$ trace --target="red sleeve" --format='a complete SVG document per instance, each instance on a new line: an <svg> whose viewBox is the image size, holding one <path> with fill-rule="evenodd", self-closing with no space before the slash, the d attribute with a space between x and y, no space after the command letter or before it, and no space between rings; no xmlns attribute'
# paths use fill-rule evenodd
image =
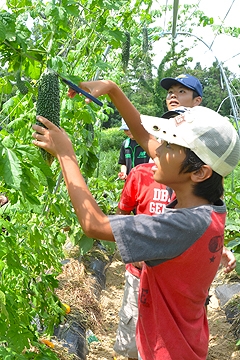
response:
<svg viewBox="0 0 240 360"><path fill-rule="evenodd" d="M137 168L133 168L130 172L127 178L122 191L119 203L118 204L119 209L126 211L131 211L135 209L137 205L138 184L138 172L134 170Z"/></svg>

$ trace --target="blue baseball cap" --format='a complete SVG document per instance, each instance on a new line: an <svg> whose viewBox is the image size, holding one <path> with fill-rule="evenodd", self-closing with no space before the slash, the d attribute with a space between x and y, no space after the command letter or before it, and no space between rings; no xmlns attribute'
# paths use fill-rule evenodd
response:
<svg viewBox="0 0 240 360"><path fill-rule="evenodd" d="M160 84L164 89L169 90L170 87L175 84L181 84L186 87L192 90L196 91L196 92L201 98L203 95L203 88L201 82L195 77L191 75L187 74L182 74L174 78L163 78L160 82Z"/></svg>

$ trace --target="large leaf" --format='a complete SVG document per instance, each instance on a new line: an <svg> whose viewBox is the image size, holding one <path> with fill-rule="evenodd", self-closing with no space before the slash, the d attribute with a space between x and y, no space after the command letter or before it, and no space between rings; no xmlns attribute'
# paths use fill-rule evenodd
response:
<svg viewBox="0 0 240 360"><path fill-rule="evenodd" d="M4 10L2 11L0 11L0 42L5 40L5 39L14 41L13 40L15 39L15 30L16 18L14 14L10 14L10 13Z"/></svg>
<svg viewBox="0 0 240 360"><path fill-rule="evenodd" d="M0 21L0 42L4 41L6 37L6 29L3 23Z"/></svg>
<svg viewBox="0 0 240 360"><path fill-rule="evenodd" d="M2 158L3 166L3 176L6 183L10 188L12 187L16 189L20 189L21 179L22 173L21 164L14 151L10 149L6 148L5 149L5 155L3 159Z"/></svg>
<svg viewBox="0 0 240 360"><path fill-rule="evenodd" d="M94 241L93 239L88 237L84 234L83 234L78 244L79 244L80 248L81 248L81 252L83 255L87 253L93 246Z"/></svg>
<svg viewBox="0 0 240 360"><path fill-rule="evenodd" d="M238 273L239 276L240 274L240 253L236 253L238 252L234 253L234 255L236 259L236 268L235 268L237 273Z"/></svg>

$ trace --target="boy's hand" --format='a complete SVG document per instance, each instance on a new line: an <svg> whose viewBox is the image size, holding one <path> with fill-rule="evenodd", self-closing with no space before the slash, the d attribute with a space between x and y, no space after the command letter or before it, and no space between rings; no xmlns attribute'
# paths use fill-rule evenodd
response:
<svg viewBox="0 0 240 360"><path fill-rule="evenodd" d="M127 177L126 173L122 172L119 172L118 174L118 178L122 180L125 180Z"/></svg>
<svg viewBox="0 0 240 360"><path fill-rule="evenodd" d="M132 263L133 265L134 266L139 269L142 269L144 262L142 261L140 262L136 262Z"/></svg>
<svg viewBox="0 0 240 360"><path fill-rule="evenodd" d="M36 139L33 140L33 144L45 150L51 154L56 157L67 155L71 155L74 153L71 142L66 133L63 129L60 129L55 125L47 119L41 116L37 116L37 120L41 122L46 128L39 125L35 124L31 127L36 131L31 135Z"/></svg>
<svg viewBox="0 0 240 360"><path fill-rule="evenodd" d="M234 255L230 250L225 247L223 247L223 251L221 260L221 264L225 267L224 272L227 273L228 273L235 269L236 265L236 260Z"/></svg>
<svg viewBox="0 0 240 360"><path fill-rule="evenodd" d="M112 81L108 80L99 80L95 81L81 82L79 85L79 87L92 95L97 98L98 97L102 95L108 94L114 86L116 86ZM76 93L73 89L69 88L68 93L68 97L73 98L76 94ZM86 98L85 101L86 103L90 103L92 100L88 98Z"/></svg>

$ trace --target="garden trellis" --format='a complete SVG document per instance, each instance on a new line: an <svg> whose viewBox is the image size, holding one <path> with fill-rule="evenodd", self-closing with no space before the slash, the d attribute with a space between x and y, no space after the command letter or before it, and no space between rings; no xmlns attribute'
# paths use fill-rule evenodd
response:
<svg viewBox="0 0 240 360"><path fill-rule="evenodd" d="M219 68L227 89L228 97L230 101L233 114L233 118L236 125L237 130L240 136L239 121L239 107L235 97L239 95L234 95L232 91L228 80L222 63L214 53L212 49L214 42L217 38L217 34L215 34L214 38L209 46L206 41L198 36L192 32L185 32L177 30L177 17L179 5L179 0L173 0L173 7L172 28L172 32L165 31L160 34L161 38L163 36L171 35L174 40L178 35L182 35L196 38L199 41L203 43L212 54L216 60L218 64ZM222 21L221 26L219 30L220 31L224 24L224 21L231 10L235 0L232 0L230 4ZM195 8L198 9L201 1L198 1L198 3ZM236 55L232 55L234 57L240 54L238 52ZM167 1L166 4L167 6Z"/></svg>

